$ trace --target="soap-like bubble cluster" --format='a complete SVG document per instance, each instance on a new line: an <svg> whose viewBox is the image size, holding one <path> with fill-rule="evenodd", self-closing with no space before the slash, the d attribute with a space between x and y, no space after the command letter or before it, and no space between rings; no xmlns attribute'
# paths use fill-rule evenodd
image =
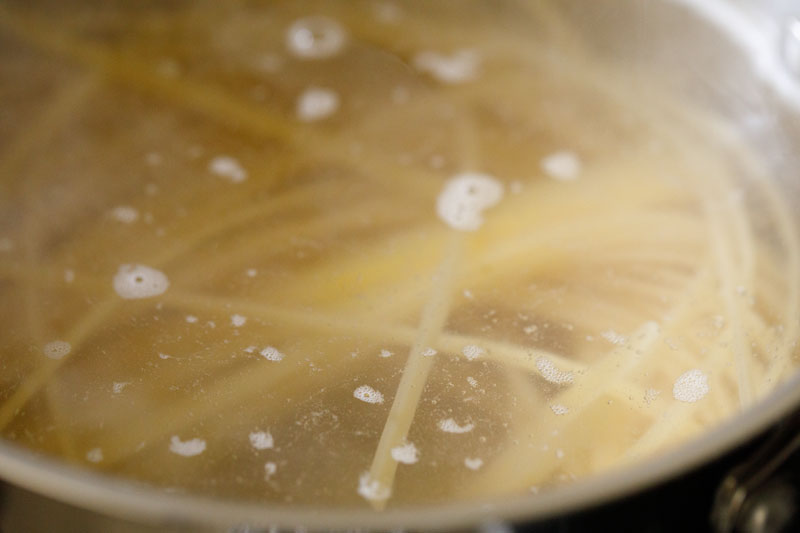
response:
<svg viewBox="0 0 800 533"><path fill-rule="evenodd" d="M413 464L419 461L419 451L413 443L407 443L391 449L391 455L394 460L400 463L407 464Z"/></svg>
<svg viewBox="0 0 800 533"><path fill-rule="evenodd" d="M492 176L479 173L462 173L450 179L445 185L437 199L436 208L438 216L452 228L462 231L476 231L483 223L483 211L495 205L503 198L503 185Z"/></svg>
<svg viewBox="0 0 800 533"><path fill-rule="evenodd" d="M43 352L48 358L55 359L60 359L69 354L71 350L71 345L67 341L59 340L48 342L43 348Z"/></svg>
<svg viewBox="0 0 800 533"><path fill-rule="evenodd" d="M174 453L181 456L190 457L198 455L204 452L206 448L206 443L204 439L195 438L182 442L178 436L172 436L170 441L169 450Z"/></svg>
<svg viewBox="0 0 800 533"><path fill-rule="evenodd" d="M139 264L122 264L113 279L113 287L119 296L125 299L140 299L153 297L163 294L169 287L169 280L165 274L153 268Z"/></svg>
<svg viewBox="0 0 800 533"><path fill-rule="evenodd" d="M382 393L367 385L361 385L354 390L353 395L356 398L364 402L372 404L380 404L384 402L384 398Z"/></svg>
<svg viewBox="0 0 800 533"><path fill-rule="evenodd" d="M582 168L582 164L580 159L576 153L566 150L553 153L547 156L541 160L541 167L547 176L559 181L573 181L579 178Z"/></svg>
<svg viewBox="0 0 800 533"><path fill-rule="evenodd" d="M334 114L339 107L340 103L338 94L333 90L324 88L312 87L305 90L298 99L296 106L296 114L299 120L306 122L312 122L324 119Z"/></svg>
<svg viewBox="0 0 800 533"><path fill-rule="evenodd" d="M286 35L286 45L290 53L302 59L321 59L331 57L339 53L347 42L347 34L344 29L337 21L325 16L309 16L294 21L288 29Z"/></svg>
<svg viewBox="0 0 800 533"><path fill-rule="evenodd" d="M415 55L412 62L415 68L430 75L438 81L449 84L456 84L471 81L477 77L480 65L480 56L472 50L460 50L448 55L430 51L424 51Z"/></svg>
<svg viewBox="0 0 800 533"><path fill-rule="evenodd" d="M709 392L710 388L708 384L708 376L699 369L692 369L679 376L673 386L673 397L680 402L693 403L701 400Z"/></svg>

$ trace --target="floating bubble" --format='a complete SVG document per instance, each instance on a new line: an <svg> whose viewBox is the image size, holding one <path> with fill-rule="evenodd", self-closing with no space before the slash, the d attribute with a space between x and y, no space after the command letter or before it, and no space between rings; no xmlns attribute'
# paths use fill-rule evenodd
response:
<svg viewBox="0 0 800 533"><path fill-rule="evenodd" d="M44 345L43 350L44 355L51 359L60 359L67 355L71 352L71 346L69 342L61 340L55 340Z"/></svg>
<svg viewBox="0 0 800 533"><path fill-rule="evenodd" d="M418 451L413 443L407 443L400 446L395 447L391 449L391 455L394 460L400 463L407 464L413 464L419 461Z"/></svg>
<svg viewBox="0 0 800 533"><path fill-rule="evenodd" d="M391 495L391 488L383 485L377 480L373 479L369 473L365 472L359 478L358 494L368 501L382 501L388 499Z"/></svg>
<svg viewBox="0 0 800 533"><path fill-rule="evenodd" d="M137 221L139 217L139 213L137 209L133 207L129 206L117 206L111 210L110 215L116 220L122 223L127 224L131 224Z"/></svg>
<svg viewBox="0 0 800 533"><path fill-rule="evenodd" d="M503 187L501 183L491 176L478 173L462 173L450 179L445 185L437 199L436 208L438 216L452 228L462 231L476 231L483 223L483 211L497 204L503 196Z"/></svg>
<svg viewBox="0 0 800 533"><path fill-rule="evenodd" d="M235 158L228 156L217 156L210 161L208 167L209 171L234 183L240 183L246 180L248 176L247 172Z"/></svg>
<svg viewBox="0 0 800 533"><path fill-rule="evenodd" d="M465 458L464 461L465 466L470 469L476 471L483 466L483 460L479 458Z"/></svg>
<svg viewBox="0 0 800 533"><path fill-rule="evenodd" d="M162 294L169 288L169 282L167 276L163 273L157 270L147 266L138 264L124 264L119 267L118 271L113 279L113 286L118 295L125 299L140 299L154 297Z"/></svg>
<svg viewBox="0 0 800 533"><path fill-rule="evenodd" d="M468 423L464 425L460 425L452 418L448 418L439 421L438 425L439 429L445 432L450 433L461 434L466 433L472 431L475 427L473 423Z"/></svg>
<svg viewBox="0 0 800 533"><path fill-rule="evenodd" d="M195 438L182 442L178 436L172 436L170 441L169 450L174 453L182 456L189 457L198 455L204 452L206 448L206 443L203 439Z"/></svg>
<svg viewBox="0 0 800 533"><path fill-rule="evenodd" d="M338 94L333 90L322 88L307 88L300 96L296 105L296 114L299 120L306 122L311 122L321 120L332 115L338 110L340 103Z"/></svg>
<svg viewBox="0 0 800 533"><path fill-rule="evenodd" d="M422 355L426 357L431 357L436 355L438 351L431 347L427 347L422 351Z"/></svg>
<svg viewBox="0 0 800 533"><path fill-rule="evenodd" d="M561 181L572 181L578 179L582 169L582 164L578 155L573 152L564 150L556 152L543 158L541 162L541 168L549 177Z"/></svg>
<svg viewBox="0 0 800 533"><path fill-rule="evenodd" d="M571 384L574 378L572 372L563 371L557 368L551 360L545 357L538 357L536 360L536 367L544 379L551 383L558 384Z"/></svg>
<svg viewBox="0 0 800 533"><path fill-rule="evenodd" d="M249 433L249 440L252 447L258 450L272 449L274 445L274 441L273 437L270 432L259 431Z"/></svg>
<svg viewBox="0 0 800 533"><path fill-rule="evenodd" d="M467 359L471 361L476 359L484 355L485 355L485 350L477 345L467 345L462 349L462 353Z"/></svg>
<svg viewBox="0 0 800 533"><path fill-rule="evenodd" d="M691 403L699 401L709 392L710 388L708 384L708 376L699 369L692 369L681 375L675 382L673 388L673 395L675 399L682 402Z"/></svg>
<svg viewBox="0 0 800 533"><path fill-rule="evenodd" d="M559 404L552 404L550 407L554 414L559 415L564 415L568 413L569 412L569 408L563 405Z"/></svg>
<svg viewBox="0 0 800 533"><path fill-rule="evenodd" d="M430 51L424 51L414 55L413 64L419 71L426 72L438 81L449 84L456 84L471 81L477 77L480 65L480 56L473 50L461 50L448 55Z"/></svg>
<svg viewBox="0 0 800 533"><path fill-rule="evenodd" d="M341 25L336 21L330 18L322 16L311 16L296 20L288 29L286 35L286 44L289 51L297 57L304 59L321 59L331 57L339 53L343 48L347 39L347 34Z"/></svg>
<svg viewBox="0 0 800 533"><path fill-rule="evenodd" d="M276 362L280 361L284 358L284 354L272 346L268 346L260 351L260 355L261 355L268 360Z"/></svg>
<svg viewBox="0 0 800 533"><path fill-rule="evenodd" d="M380 404L384 402L384 398L382 393L367 385L362 385L355 389L353 393L354 397L364 402L372 404Z"/></svg>
<svg viewBox="0 0 800 533"><path fill-rule="evenodd" d="M235 314L231 316L231 325L234 327L239 327L244 326L247 320L245 316L237 314Z"/></svg>

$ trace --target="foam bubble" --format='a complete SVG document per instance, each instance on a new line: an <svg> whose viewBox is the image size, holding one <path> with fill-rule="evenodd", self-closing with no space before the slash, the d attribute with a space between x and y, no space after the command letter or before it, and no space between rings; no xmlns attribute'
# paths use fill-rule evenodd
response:
<svg viewBox="0 0 800 533"><path fill-rule="evenodd" d="M436 355L438 351L431 347L427 347L422 351L422 355L426 357L431 357Z"/></svg>
<svg viewBox="0 0 800 533"><path fill-rule="evenodd" d="M122 393L125 387L131 383L129 382L113 382L112 387L112 391L114 394L118 394Z"/></svg>
<svg viewBox="0 0 800 533"><path fill-rule="evenodd" d="M291 53L300 59L321 59L331 57L339 53L347 42L347 34L341 25L336 21L330 18L322 16L309 16L294 21L288 29L286 35L286 46Z"/></svg>
<svg viewBox="0 0 800 533"><path fill-rule="evenodd" d="M277 472L277 467L276 463L270 461L265 463L264 467L265 475L265 479L268 480Z"/></svg>
<svg viewBox="0 0 800 533"><path fill-rule="evenodd" d="M185 321L188 323L194 324L198 322L199 320L199 318L197 316L193 315L188 315L185 317Z"/></svg>
<svg viewBox="0 0 800 533"><path fill-rule="evenodd" d="M461 434L466 433L472 431L475 427L473 423L468 423L464 425L460 425L452 418L448 418L439 421L438 425L439 429L445 432L450 433Z"/></svg>
<svg viewBox="0 0 800 533"><path fill-rule="evenodd" d="M693 403L702 399L710 390L708 383L708 376L699 369L692 369L679 376L673 386L673 395L676 400L688 403Z"/></svg>
<svg viewBox="0 0 800 533"><path fill-rule="evenodd" d="M477 345L468 345L463 347L462 353L467 359L471 361L476 359L484 355L485 355L485 350Z"/></svg>
<svg viewBox="0 0 800 533"><path fill-rule="evenodd" d="M617 345L623 345L628 342L627 337L610 329L605 331L601 332L601 336L606 340L611 343Z"/></svg>
<svg viewBox="0 0 800 533"><path fill-rule="evenodd" d="M384 402L384 398L382 393L367 385L361 385L354 390L353 395L356 398L364 402L374 404L380 404Z"/></svg>
<svg viewBox="0 0 800 533"><path fill-rule="evenodd" d="M270 432L257 431L249 433L249 440L252 447L258 450L272 449L274 445L274 441L273 437Z"/></svg>
<svg viewBox="0 0 800 533"><path fill-rule="evenodd" d="M244 326L247 320L245 316L237 314L235 314L231 316L231 325L234 327L239 327Z"/></svg>
<svg viewBox="0 0 800 533"><path fill-rule="evenodd" d="M284 354L272 346L268 346L260 351L260 355L261 355L268 360L276 362L280 361L284 358Z"/></svg>
<svg viewBox="0 0 800 533"><path fill-rule="evenodd" d="M388 358L392 356L393 354L394 353L386 349L382 349L379 354L379 357L384 358Z"/></svg>
<svg viewBox="0 0 800 533"><path fill-rule="evenodd" d="M163 273L157 270L147 266L138 264L122 264L113 279L113 287L119 296L125 299L140 299L154 297L162 294L169 288L169 282L167 276Z"/></svg>
<svg viewBox="0 0 800 533"><path fill-rule="evenodd" d="M88 462L95 463L100 463L103 459L103 453L101 448L93 448L86 453L86 458Z"/></svg>
<svg viewBox="0 0 800 533"><path fill-rule="evenodd" d="M483 465L483 460L479 458L464 458L464 465L468 468L475 471L479 470Z"/></svg>
<svg viewBox="0 0 800 533"><path fill-rule="evenodd" d="M131 224L137 221L139 217L139 213L137 209L133 207L129 206L117 206L110 211L110 215L116 220L122 223L127 224Z"/></svg>
<svg viewBox="0 0 800 533"><path fill-rule="evenodd" d="M413 464L419 461L418 451L413 443L407 443L400 446L395 447L391 449L391 455L394 460L400 463L407 464Z"/></svg>
<svg viewBox="0 0 800 533"><path fill-rule="evenodd" d="M469 375L466 379L470 386L474 388L475 388L478 386L478 382L474 377L470 376Z"/></svg>
<svg viewBox="0 0 800 533"><path fill-rule="evenodd" d="M559 415L564 415L568 413L569 412L569 408L563 405L559 404L551 404L550 407L554 414Z"/></svg>
<svg viewBox="0 0 800 533"><path fill-rule="evenodd" d="M449 84L455 84L467 82L475 79L478 75L480 64L480 58L476 52L471 50L460 50L448 55L432 51L424 51L414 55L413 64L418 70L429 74L438 81Z"/></svg>
<svg viewBox="0 0 800 533"><path fill-rule="evenodd" d="M483 223L483 211L497 204L503 196L503 185L493 177L489 175L477 173L463 173L455 176L448 181L437 198L436 209L438 216L452 228L462 231L476 231Z"/></svg>
<svg viewBox="0 0 800 533"><path fill-rule="evenodd" d="M300 96L297 101L296 108L296 114L299 120L306 122L311 122L321 120L334 114L339 109L340 101L338 94L330 89L313 87L305 90Z"/></svg>
<svg viewBox="0 0 800 533"><path fill-rule="evenodd" d="M551 383L558 384L571 384L574 379L572 372L559 370L552 361L545 357L541 356L536 359L536 367L544 379Z"/></svg>
<svg viewBox="0 0 800 533"><path fill-rule="evenodd" d="M60 359L67 355L71 352L71 346L69 342L61 340L55 340L44 345L43 350L44 355L51 359Z"/></svg>
<svg viewBox="0 0 800 533"><path fill-rule="evenodd" d="M368 501L380 501L387 500L391 495L391 488L383 485L377 480L373 479L369 473L365 472L359 478L358 494Z"/></svg>
<svg viewBox="0 0 800 533"><path fill-rule="evenodd" d="M182 456L189 457L198 455L204 452L206 448L206 443L204 439L195 438L182 442L178 436L172 436L170 441L169 450L174 453Z"/></svg>
<svg viewBox="0 0 800 533"><path fill-rule="evenodd" d="M208 169L210 172L226 179L234 183L240 183L246 180L248 176L247 172L235 158L223 155L215 157L209 162Z"/></svg>
<svg viewBox="0 0 800 533"><path fill-rule="evenodd" d="M541 168L549 177L561 181L573 181L579 178L582 168L582 164L578 155L570 151L565 150L559 151L547 156L541 160Z"/></svg>

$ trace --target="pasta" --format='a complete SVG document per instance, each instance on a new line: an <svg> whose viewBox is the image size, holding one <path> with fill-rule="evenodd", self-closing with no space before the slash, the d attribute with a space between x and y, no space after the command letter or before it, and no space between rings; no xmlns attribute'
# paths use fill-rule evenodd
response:
<svg viewBox="0 0 800 533"><path fill-rule="evenodd" d="M656 80L620 70L594 57L556 2L506 2L496 13L483 2L463 2L458 13L423 2L370 11L357 3L226 4L108 5L108 18L85 16L94 8L81 2L56 25L46 3L0 5L0 35L22 51L23 72L42 70L54 58L70 65L41 85L0 72L0 88L20 99L20 117L0 153L0 293L6 302L0 339L0 435L10 441L74 464L164 489L258 502L384 508L557 489L571 481L643 460L683 443L758 402L793 371L800 325L800 242L790 207L756 155L709 112L682 105ZM302 94L326 95L323 114L307 101L296 111ZM447 190L462 194L437 215L437 201Z"/></svg>

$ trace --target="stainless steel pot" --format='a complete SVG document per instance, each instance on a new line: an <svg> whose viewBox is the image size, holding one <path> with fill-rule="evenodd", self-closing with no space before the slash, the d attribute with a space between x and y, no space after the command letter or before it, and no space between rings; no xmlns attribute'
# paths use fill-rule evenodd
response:
<svg viewBox="0 0 800 533"><path fill-rule="evenodd" d="M456 504L392 510L384 512L250 505L152 491L135 484L77 469L31 453L7 443L0 443L0 474L5 481L0 519L3 531L269 531L273 528L327 530L445 530L482 528L486 531L503 531L504 524L526 524L530 530L568 527L570 523L590 527L617 510L652 505L663 506L650 512L658 523L674 525L681 495L688 496L693 485L719 490L713 522L718 531L778 531L789 523L798 503L796 494L769 481L785 473L798 447L796 418L791 416L800 406L800 376L795 375L765 400L679 449L640 464L584 480L552 493L485 502L481 505ZM800 5L793 1L654 0L590 2L569 0L564 3L569 17L598 55L628 70L669 72L671 90L693 104L712 110L732 128L741 133L770 165L773 176L796 207L800 202L800 57ZM712 515L710 491L700 506L708 517ZM631 529L629 517L614 517L620 530ZM788 471L797 477L796 465Z"/></svg>

